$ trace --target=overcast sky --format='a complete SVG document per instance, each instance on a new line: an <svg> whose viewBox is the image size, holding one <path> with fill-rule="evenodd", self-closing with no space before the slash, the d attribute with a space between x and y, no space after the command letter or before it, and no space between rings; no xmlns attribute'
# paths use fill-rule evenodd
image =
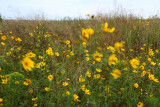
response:
<svg viewBox="0 0 160 107"><path fill-rule="evenodd" d="M144 18L155 15L160 15L160 0L0 0L0 13L4 19L15 19L19 17L26 18L33 18L39 15L40 16L44 15L46 19L63 19L64 17L77 18L85 18L87 13L91 14L102 13L111 13L116 10L122 11L125 13L132 13L139 16L146 17Z"/></svg>

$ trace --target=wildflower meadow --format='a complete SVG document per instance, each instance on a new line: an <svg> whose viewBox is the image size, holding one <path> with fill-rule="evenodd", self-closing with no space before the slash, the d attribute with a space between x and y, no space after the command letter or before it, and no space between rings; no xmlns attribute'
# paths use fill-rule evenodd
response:
<svg viewBox="0 0 160 107"><path fill-rule="evenodd" d="M160 18L141 19L133 16L125 16L105 17L88 15L88 19L63 20L59 21L35 20L28 21L26 20L3 20L0 26L0 107L72 107L118 107L160 107L160 51Z"/></svg>

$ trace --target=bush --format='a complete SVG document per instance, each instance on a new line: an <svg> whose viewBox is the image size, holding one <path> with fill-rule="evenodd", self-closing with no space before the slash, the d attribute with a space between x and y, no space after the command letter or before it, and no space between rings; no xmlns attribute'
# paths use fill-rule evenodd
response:
<svg viewBox="0 0 160 107"><path fill-rule="evenodd" d="M0 22L2 22L2 16L0 14Z"/></svg>
<svg viewBox="0 0 160 107"><path fill-rule="evenodd" d="M2 24L2 17L0 13L0 27Z"/></svg>

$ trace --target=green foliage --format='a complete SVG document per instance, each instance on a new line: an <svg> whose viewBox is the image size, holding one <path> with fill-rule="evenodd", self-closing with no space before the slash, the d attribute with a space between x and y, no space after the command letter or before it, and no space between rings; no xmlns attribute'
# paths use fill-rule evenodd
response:
<svg viewBox="0 0 160 107"><path fill-rule="evenodd" d="M160 74L159 69L160 67L159 40L154 38L159 38L159 20L147 20L131 19L123 17L115 19L97 19L94 16L94 19L88 20L68 21L42 22L43 24L32 21L27 24L27 21L23 21L16 24L16 22L9 21L5 23L0 34L0 91L0 98L4 100L0 103L7 107L18 106L26 107L31 106L47 107L56 106L88 106L121 107L134 107L140 104L146 106L159 106L160 97L159 84ZM103 30L104 20L109 22L109 26L105 33ZM81 32L85 29L87 32L87 36ZM114 27L116 30L112 32L109 28ZM95 32L89 31L89 28L92 28ZM13 25L16 27L11 27L11 22ZM54 24L49 26L49 23Z"/></svg>
<svg viewBox="0 0 160 107"><path fill-rule="evenodd" d="M2 17L0 13L0 23L2 23Z"/></svg>
<svg viewBox="0 0 160 107"><path fill-rule="evenodd" d="M18 106L20 102L19 102L22 98L24 93L25 87L24 89L23 83L25 79L24 75L20 74L22 73L16 72L14 72L12 73L4 76L10 80L7 82L8 83L4 85L1 91L2 91L2 93L5 99L7 99L7 102L3 105L8 106ZM14 84L17 82L18 82L18 84Z"/></svg>
<svg viewBox="0 0 160 107"><path fill-rule="evenodd" d="M3 19L2 21L2 17L0 13L0 28L1 30L2 23Z"/></svg>

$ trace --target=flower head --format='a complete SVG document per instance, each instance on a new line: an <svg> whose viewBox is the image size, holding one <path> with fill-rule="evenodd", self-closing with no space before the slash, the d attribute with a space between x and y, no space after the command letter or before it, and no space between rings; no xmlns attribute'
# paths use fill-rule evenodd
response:
<svg viewBox="0 0 160 107"><path fill-rule="evenodd" d="M134 85L135 88L138 88L139 86L136 82Z"/></svg>
<svg viewBox="0 0 160 107"><path fill-rule="evenodd" d="M35 65L34 60L33 62L30 58L26 57L21 61L21 62L25 70L27 71L29 71L27 70L32 71L32 68L34 68L34 63Z"/></svg>
<svg viewBox="0 0 160 107"><path fill-rule="evenodd" d="M35 57L37 55L32 52L30 52L26 54L26 57Z"/></svg>
<svg viewBox="0 0 160 107"><path fill-rule="evenodd" d="M108 28L108 23L106 22L104 26L103 24L103 31L111 33L115 31L115 28L110 28L112 29Z"/></svg>
<svg viewBox="0 0 160 107"><path fill-rule="evenodd" d="M26 86L31 84L32 83L30 79L27 78L25 82L22 84L26 85Z"/></svg>
<svg viewBox="0 0 160 107"><path fill-rule="evenodd" d="M8 38L5 36L6 35L2 36L1 37L2 40L6 40Z"/></svg>
<svg viewBox="0 0 160 107"><path fill-rule="evenodd" d="M65 92L67 93L65 94L70 95L70 92L68 91Z"/></svg>
<svg viewBox="0 0 160 107"><path fill-rule="evenodd" d="M49 91L50 89L51 88L45 87L45 91Z"/></svg>
<svg viewBox="0 0 160 107"><path fill-rule="evenodd" d="M82 37L87 38L89 38L89 35L87 29L82 29Z"/></svg>
<svg viewBox="0 0 160 107"><path fill-rule="evenodd" d="M88 69L86 73L87 77L89 77L90 79L91 75L91 74L89 70Z"/></svg>
<svg viewBox="0 0 160 107"><path fill-rule="evenodd" d="M119 51L123 46L123 43L119 42L116 42L114 45L115 49Z"/></svg>
<svg viewBox="0 0 160 107"><path fill-rule="evenodd" d="M66 40L66 44L69 45L70 44L70 40Z"/></svg>
<svg viewBox="0 0 160 107"><path fill-rule="evenodd" d="M4 102L3 101L2 97L1 99L0 97L0 103Z"/></svg>
<svg viewBox="0 0 160 107"><path fill-rule="evenodd" d="M22 41L21 38L19 38L19 37L15 39L16 41L21 42Z"/></svg>
<svg viewBox="0 0 160 107"><path fill-rule="evenodd" d="M54 55L53 51L51 47L49 47L46 51L47 54L53 56Z"/></svg>
<svg viewBox="0 0 160 107"><path fill-rule="evenodd" d="M148 54L151 56L155 55L154 54L153 49L148 48L150 49L149 50Z"/></svg>
<svg viewBox="0 0 160 107"><path fill-rule="evenodd" d="M79 98L78 100L79 96L76 94L74 94L73 97L74 97L74 101L76 101L80 102Z"/></svg>
<svg viewBox="0 0 160 107"><path fill-rule="evenodd" d="M101 75L99 74L95 74L94 77L95 79L99 79Z"/></svg>
<svg viewBox="0 0 160 107"><path fill-rule="evenodd" d="M90 90L86 89L85 90L84 92L88 95L92 95L91 94Z"/></svg>
<svg viewBox="0 0 160 107"><path fill-rule="evenodd" d="M48 77L48 81L49 79L50 81L53 79L53 75L50 74Z"/></svg>
<svg viewBox="0 0 160 107"><path fill-rule="evenodd" d="M138 66L140 62L137 58L133 58L135 59L130 60L130 63L133 68L139 68L136 66Z"/></svg>
<svg viewBox="0 0 160 107"><path fill-rule="evenodd" d="M142 102L138 102L137 107L143 107L143 103Z"/></svg>
<svg viewBox="0 0 160 107"><path fill-rule="evenodd" d="M96 51L93 55L93 59L99 62L100 62L102 57L103 57L103 54L100 53Z"/></svg>
<svg viewBox="0 0 160 107"><path fill-rule="evenodd" d="M120 70L116 69L115 68L111 74L114 78L115 79L119 78L121 75L121 74Z"/></svg>
<svg viewBox="0 0 160 107"><path fill-rule="evenodd" d="M111 67L112 63L114 65L116 65L117 62L118 64L118 59L115 54L113 54L109 56L109 62L108 63Z"/></svg>
<svg viewBox="0 0 160 107"><path fill-rule="evenodd" d="M64 86L68 86L68 82L64 81L66 82L62 82L63 87Z"/></svg>
<svg viewBox="0 0 160 107"><path fill-rule="evenodd" d="M86 29L89 35L92 36L94 34L94 30L91 28L87 28L89 29Z"/></svg>

